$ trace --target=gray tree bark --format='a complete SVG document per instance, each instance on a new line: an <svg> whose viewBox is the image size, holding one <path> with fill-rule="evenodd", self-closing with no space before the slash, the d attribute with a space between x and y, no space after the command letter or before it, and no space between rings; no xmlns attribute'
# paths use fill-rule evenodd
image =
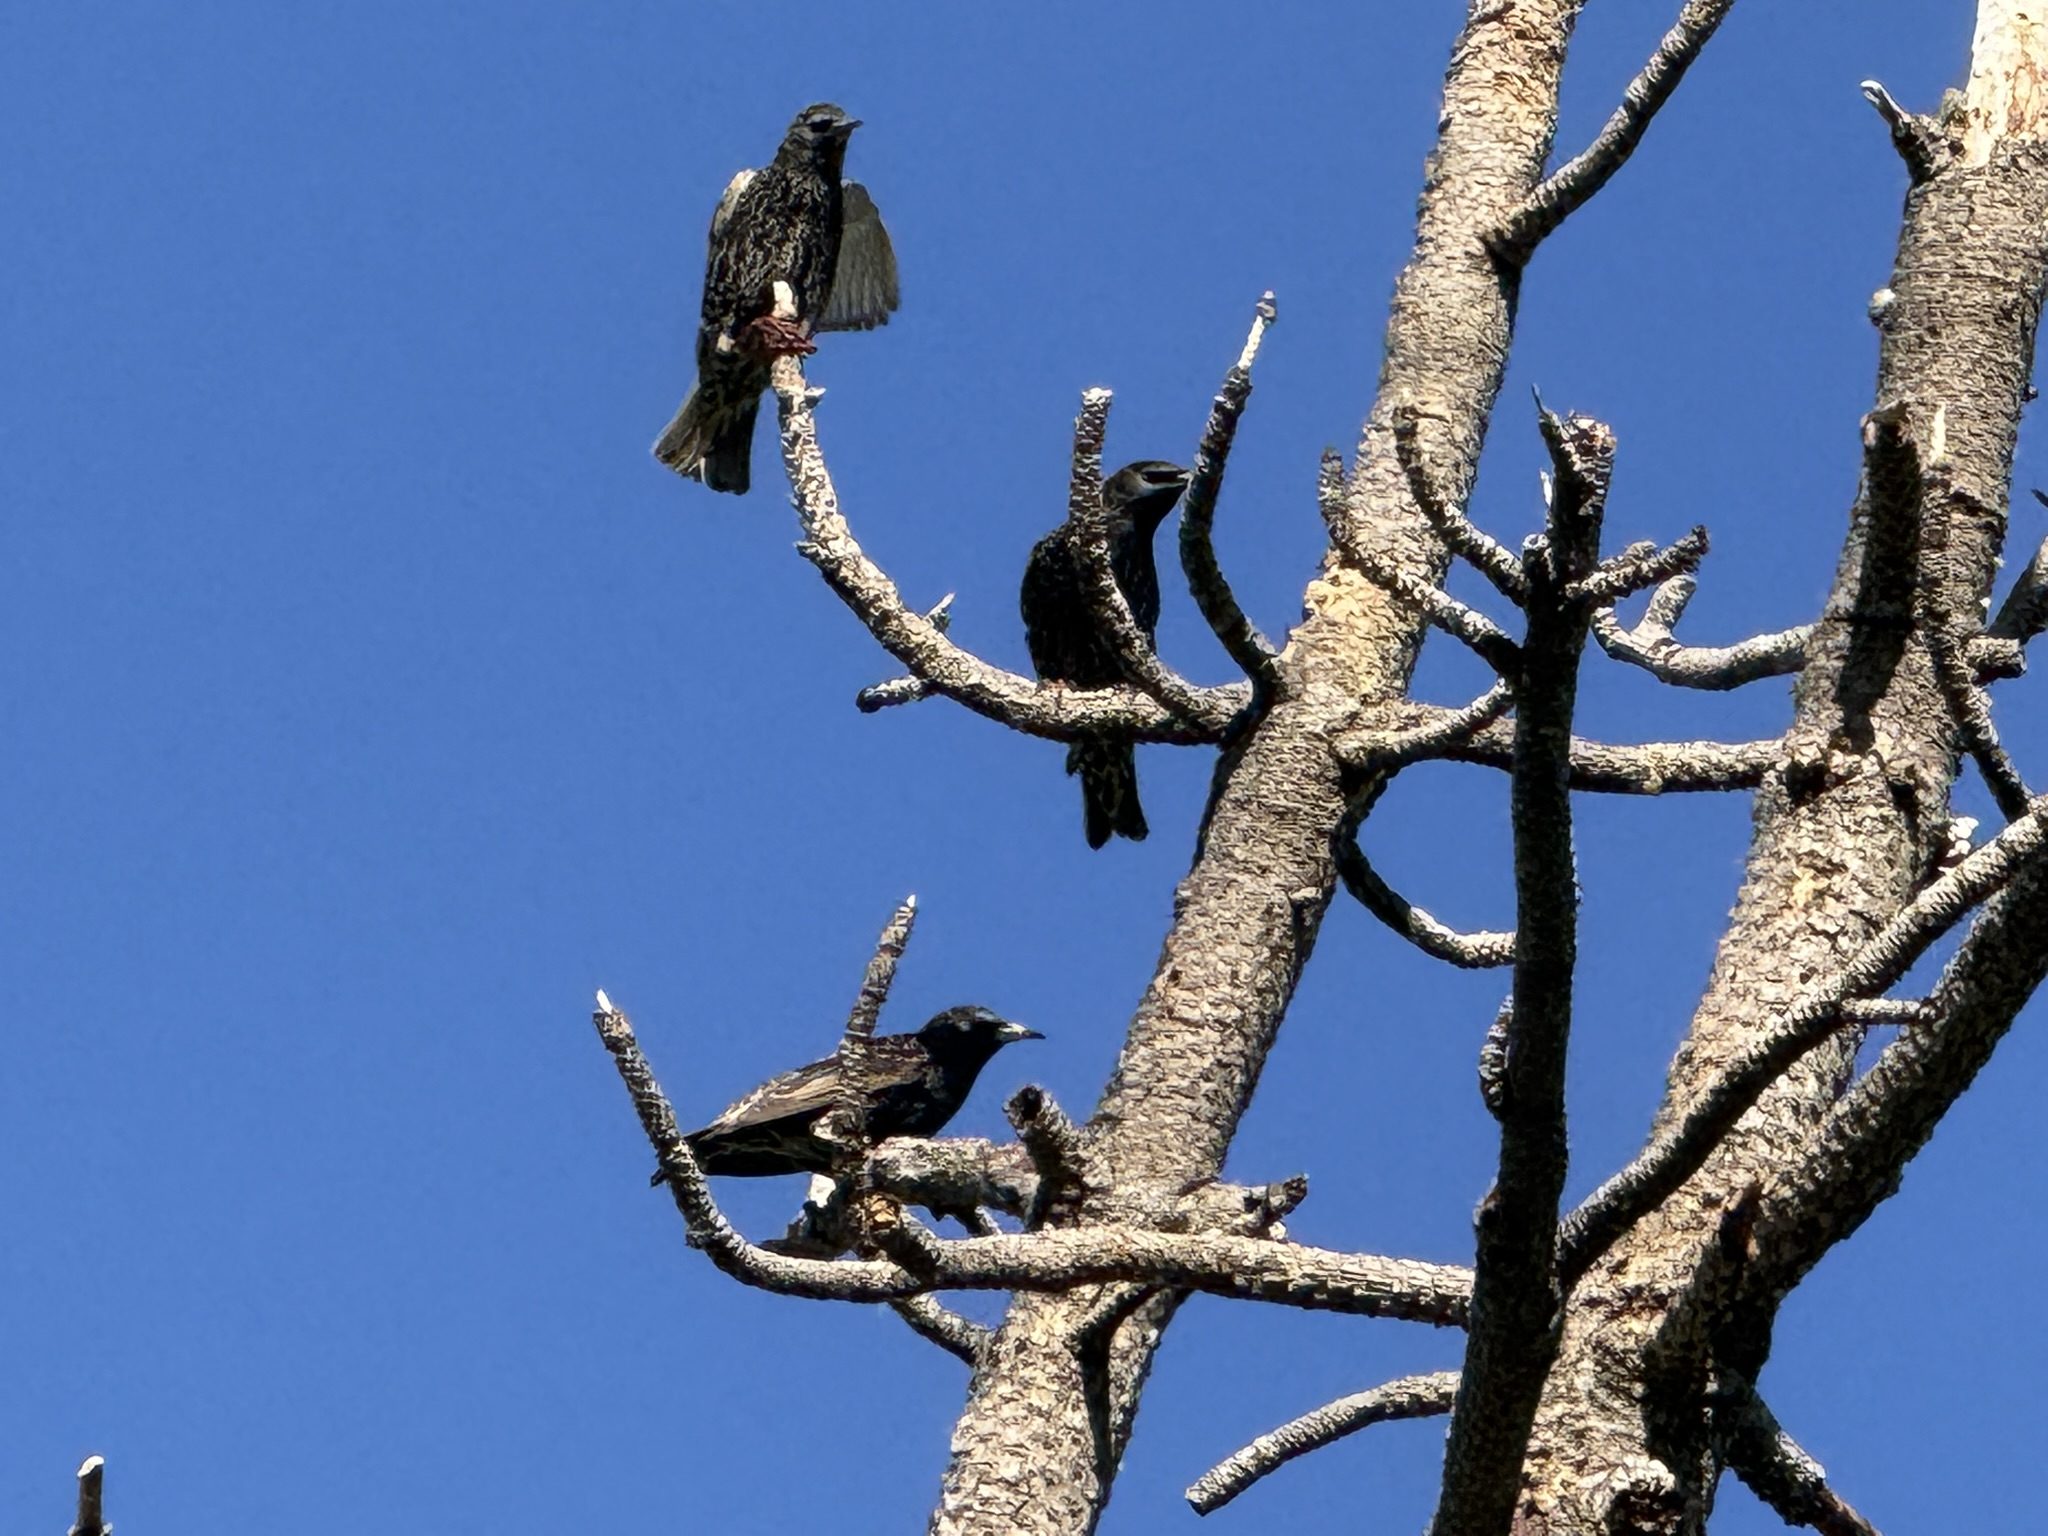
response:
<svg viewBox="0 0 2048 1536"><path fill-rule="evenodd" d="M1549 173L1559 85L1582 0L1474 0L1451 59L1411 257L1391 303L1381 378L1350 469L1326 464L1320 503L1331 541L1299 625L1276 651L1243 619L1207 539L1269 303L1217 398L1183 526L1183 559L1199 606L1249 682L1198 690L1154 657L1106 577L1095 600L1127 660L1128 686L1082 694L1003 673L951 644L941 615L915 615L854 539L827 472L799 365L777 364L784 452L811 561L910 676L863 696L871 710L942 695L1022 730L1063 740L1092 731L1222 747L1213 793L1155 970L1095 1113L1077 1128L1034 1089L1011 1101L1019 1143L866 1143L849 1113L840 1181L777 1246L754 1246L724 1222L620 1013L600 994L598 1017L697 1246L736 1279L793 1294L895 1304L914 1328L974 1367L930 1529L948 1536L1091 1532L1106 1505L1152 1360L1181 1296L1195 1290L1465 1327L1464 1371L1364 1392L1263 1437L1190 1493L1206 1510L1292 1457L1386 1417L1451 1412L1436 1536L1703 1530L1721 1472L1732 1469L1790 1519L1826 1530L1869 1530L1755 1396L1781 1299L1877 1205L2048 971L2048 815L1999 746L1983 683L2014 671L2048 604L2018 591L1988 632L1982 622L2005 535L2013 444L2029 381L2048 251L2047 30L2019 0L1981 0L1969 90L1926 119L1866 87L1912 172L1892 282L1873 308L1883 341L1858 493L1829 603L1815 624L1716 652L1672 637L1705 536L1601 559L1599 516L1615 443L1599 422L1544 418L1555 474L1543 539L1511 554L1462 518L1512 343L1521 274L1540 242L1623 166L1734 0L1690 0L1593 145ZM1499 1178L1481 1209L1472 1271L1296 1247L1281 1222L1303 1189L1216 1182L1339 881L1400 934L1457 965L1513 965L1514 992L1490 1036L1481 1078L1501 1130ZM1576 953L1571 794L1754 788L1756 821L1744 888L1644 1153L1576 1212L1562 1212L1565 1060ZM1513 934L1459 935L1410 907L1373 875L1354 838L1389 779L1409 762L1452 755L1511 774L1518 902ZM1572 735L1575 678L1586 639L1681 686L1724 687L1797 670L1793 724L1777 742L1603 746ZM1502 683L1463 712L1410 703L1409 674L1432 626L1477 650ZM1966 756L1984 772L2011 824L1965 858L1954 843L1948 795ZM1098 534L1103 393L1088 396L1076 429L1073 518ZM1527 616L1510 636L1442 592L1453 559L1467 560ZM1928 999L1884 997L1931 942L1968 922L1961 948ZM1026 1229L942 1242L904 1209L1008 1212ZM933 1297L953 1287L1012 1290L1006 1321L992 1334L951 1315ZM909 921L898 917L843 1048L855 1068ZM1861 1029L1878 1019L1907 1025L1869 1072L1852 1074ZM1630 632L1612 617L1617 598L1657 586L1649 619Z"/></svg>

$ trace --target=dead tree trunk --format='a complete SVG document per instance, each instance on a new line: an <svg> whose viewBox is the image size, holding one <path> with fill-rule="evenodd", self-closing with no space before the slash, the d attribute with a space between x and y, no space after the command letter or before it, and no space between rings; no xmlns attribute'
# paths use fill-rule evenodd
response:
<svg viewBox="0 0 2048 1536"><path fill-rule="evenodd" d="M1541 242L1620 169L1734 0L1690 0L1593 145L1549 173L1559 82L1582 0L1476 0L1452 57L1412 255L1392 302L1383 373L1351 467L1325 463L1320 507L1331 543L1300 624L1277 651L1243 618L1208 541L1269 304L1215 401L1183 517L1182 558L1198 605L1249 682L1197 689L1155 656L1108 573L1100 485L1107 391L1085 396L1075 435L1072 506L1099 623L1121 649L1127 685L1081 693L1004 673L951 644L941 616L912 613L841 516L798 363L777 364L783 445L810 561L910 675L863 696L871 710L940 694L1028 733L1219 745L1215 789L1157 966L1095 1115L1077 1128L1037 1089L1011 1100L1019 1144L867 1142L846 1114L838 1178L781 1245L752 1245L723 1219L621 1015L601 996L598 1017L697 1246L737 1279L798 1295L887 1304L974 1369L931 1529L952 1536L1090 1532L1106 1503L1152 1358L1180 1298L1193 1290L1466 1328L1465 1369L1363 1392L1261 1439L1189 1492L1206 1511L1291 1457L1379 1419L1451 1412L1436 1536L1701 1530L1721 1471L1731 1468L1790 1519L1837 1531L1868 1529L1786 1437L1754 1390L1780 1299L1880 1201L2048 969L2048 815L1999 746L1984 692L2048 618L2048 562L2037 560L1993 625L1982 622L2005 531L2013 442L2029 379L2048 244L2048 147L2041 142L2040 29L2013 0L1982 0L1970 92L1930 119L1867 87L1912 175L1894 278L1872 309L1884 339L1874 407L1862 425L1863 477L1832 598L1815 625L1711 652L1673 638L1706 535L1602 558L1599 532L1616 440L1601 422L1542 416L1553 472L1540 535L1515 554L1463 518L1509 352L1522 271ZM1304 1185L1224 1186L1215 1181L1339 883L1407 938L1454 964L1512 966L1513 990L1488 1040L1481 1080L1502 1132L1498 1179L1481 1208L1472 1270L1298 1247L1280 1225ZM1645 1151L1575 1211L1564 1212L1564 1065L1576 954L1571 794L1754 788L1756 828L1742 898ZM1510 773L1518 916L1513 934L1456 934L1408 906L1372 873L1356 838L1392 774L1442 756L1494 764ZM1800 671L1792 728L1776 742L1601 745L1572 735L1577 669L1586 640L1675 684L1715 688ZM1413 660L1431 627L1474 649L1501 681L1463 711L1408 701ZM1956 847L1948 796L1963 756L1985 772L2009 824L1976 850ZM1512 636L1441 590L1453 558L1471 563L1526 617ZM892 924L842 1050L856 1068L911 918ZM1928 999L1885 997L1917 957L1967 919L1963 946ZM1010 1213L1026 1228L942 1242L904 1206ZM934 1293L962 1287L1014 1292L1005 1324L991 1334L945 1311ZM1861 1078L1851 1074L1861 1028L1875 1019L1910 1025ZM1613 604L1654 587L1648 618L1624 630Z"/></svg>

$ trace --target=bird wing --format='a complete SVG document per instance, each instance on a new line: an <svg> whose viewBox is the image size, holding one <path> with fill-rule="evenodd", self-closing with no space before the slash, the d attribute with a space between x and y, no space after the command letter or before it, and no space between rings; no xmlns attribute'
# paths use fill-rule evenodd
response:
<svg viewBox="0 0 2048 1536"><path fill-rule="evenodd" d="M709 232L709 241L714 250L726 224L741 196L759 173L753 169L742 169L732 178L720 199L713 216Z"/></svg>
<svg viewBox="0 0 2048 1536"><path fill-rule="evenodd" d="M860 183L851 181L842 183L843 227L841 242L831 293L814 329L821 331L867 329L887 323L889 314L899 307L899 282L893 246L872 199Z"/></svg>
<svg viewBox="0 0 2048 1536"><path fill-rule="evenodd" d="M834 1106L839 1090L839 1057L835 1055L775 1077L738 1100L689 1139L719 1135L788 1118L813 1116ZM878 1089L910 1083L922 1075L926 1062L923 1051L905 1052L888 1048L892 1040L913 1038L898 1036L876 1039L871 1054L870 1086Z"/></svg>

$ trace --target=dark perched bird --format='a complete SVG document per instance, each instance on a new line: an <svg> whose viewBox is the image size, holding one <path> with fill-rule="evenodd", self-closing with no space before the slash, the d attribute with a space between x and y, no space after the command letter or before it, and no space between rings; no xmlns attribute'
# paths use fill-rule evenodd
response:
<svg viewBox="0 0 2048 1536"><path fill-rule="evenodd" d="M1019 596L1032 664L1041 679L1097 689L1127 681L1114 649L1094 619L1086 596L1079 551L1079 532L1070 520L1038 542L1029 558ZM1111 568L1141 630L1152 640L1161 608L1153 541L1157 529L1176 504L1191 477L1186 469L1161 461L1139 461L1125 466L1106 479L1103 490ZM1129 742L1097 737L1070 745L1066 770L1081 777L1087 841L1092 848L1101 848L1113 833L1141 841L1148 831L1138 794L1134 748Z"/></svg>
<svg viewBox="0 0 2048 1536"><path fill-rule="evenodd" d="M865 1125L871 1138L934 1135L960 1110L984 1065L1006 1043L1043 1036L979 1006L946 1009L913 1033L877 1036L871 1041L870 1074L865 1097ZM762 1176L830 1170L834 1146L814 1133L819 1121L839 1107L840 1060L836 1055L773 1078L734 1103L707 1126L685 1138L704 1173L733 1176Z"/></svg>
<svg viewBox="0 0 2048 1536"><path fill-rule="evenodd" d="M713 216L696 349L697 380L652 451L662 463L719 491L741 494L748 489L751 440L760 394L767 387L772 358L779 352L809 352L814 331L874 328L900 304L894 251L871 198L858 182L841 182L847 141L859 122L831 104L815 104L798 113L769 167L738 172L726 189ZM791 313L776 315L779 282Z"/></svg>

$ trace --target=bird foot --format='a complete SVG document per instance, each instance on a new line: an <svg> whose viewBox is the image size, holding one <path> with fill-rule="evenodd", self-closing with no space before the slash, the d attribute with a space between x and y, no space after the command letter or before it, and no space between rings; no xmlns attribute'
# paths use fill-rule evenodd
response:
<svg viewBox="0 0 2048 1536"><path fill-rule="evenodd" d="M741 345L748 350L767 357L786 355L808 356L815 353L816 347L800 322L771 314L758 318L742 329L739 338Z"/></svg>

